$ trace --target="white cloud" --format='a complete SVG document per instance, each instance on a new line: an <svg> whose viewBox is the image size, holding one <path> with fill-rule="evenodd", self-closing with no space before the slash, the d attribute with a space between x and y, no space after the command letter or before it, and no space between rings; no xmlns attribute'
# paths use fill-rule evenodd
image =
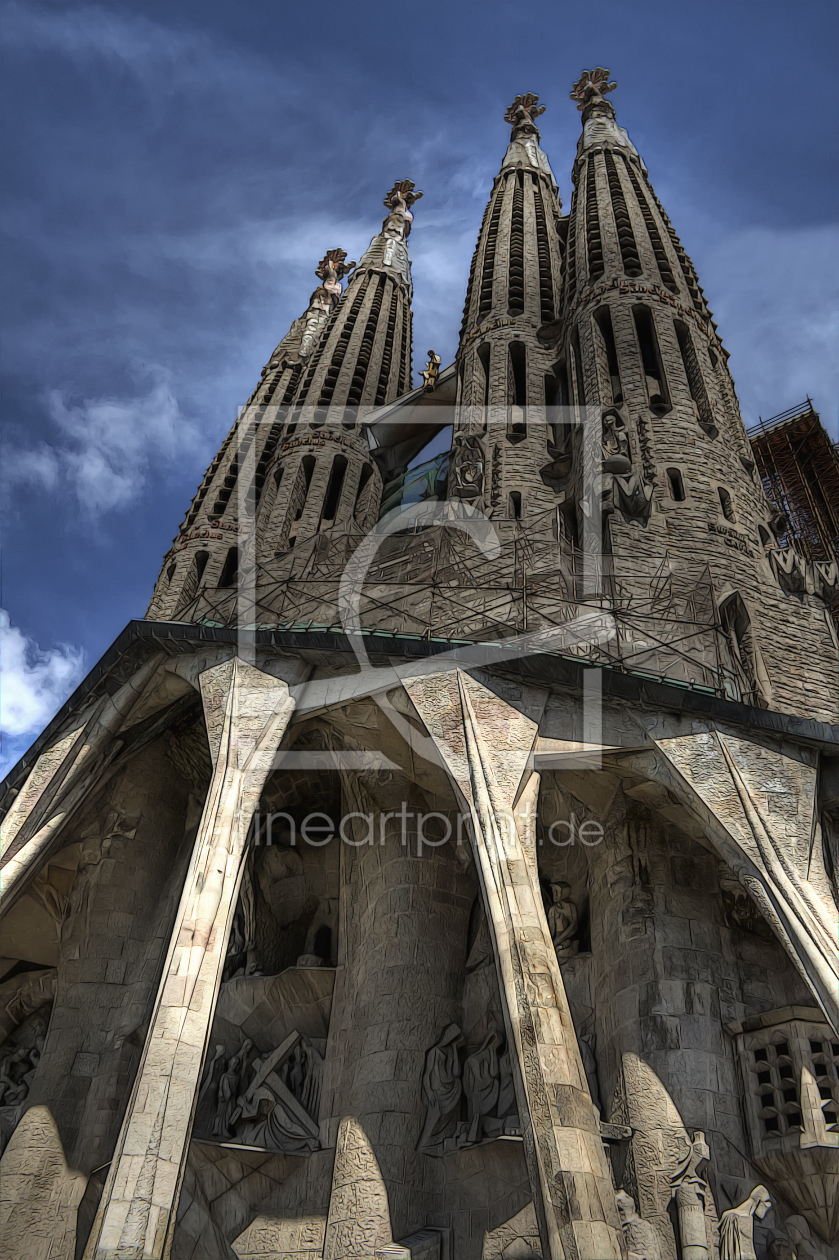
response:
<svg viewBox="0 0 839 1260"><path fill-rule="evenodd" d="M183 416L171 391L168 373L157 367L150 372L154 382L145 396L119 399L91 399L72 406L61 391L51 390L47 397L49 413L61 436L56 443L41 442L37 447L11 449L4 460L4 476L11 485L31 485L50 491L73 490L85 515L93 517L131 504L139 498L151 475L165 461L173 463L200 450L203 442L197 425Z"/></svg>
<svg viewBox="0 0 839 1260"><path fill-rule="evenodd" d="M2 708L0 720L3 735L16 741L25 736L31 737L38 734L80 682L84 672L84 655L82 650L66 643L46 651L11 624L8 612L0 609L0 671L2 675Z"/></svg>

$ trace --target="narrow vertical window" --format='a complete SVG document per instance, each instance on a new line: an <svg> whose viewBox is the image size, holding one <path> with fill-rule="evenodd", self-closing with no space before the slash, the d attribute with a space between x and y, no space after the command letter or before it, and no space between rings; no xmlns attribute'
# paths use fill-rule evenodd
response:
<svg viewBox="0 0 839 1260"><path fill-rule="evenodd" d="M239 563L239 548L236 546L229 549L226 556L219 582L219 587L231 587L235 585L238 579Z"/></svg>
<svg viewBox="0 0 839 1260"><path fill-rule="evenodd" d="M714 423L711 407L690 331L684 323L678 320L674 322L677 339L690 394L696 410L696 417L708 435L715 438L718 434L718 430Z"/></svg>
<svg viewBox="0 0 839 1260"><path fill-rule="evenodd" d="M509 379L508 394L509 400L508 437L526 437L527 375L525 347L521 341L511 341L509 348Z"/></svg>
<svg viewBox="0 0 839 1260"><path fill-rule="evenodd" d="M357 524L363 524L368 510L372 487L371 478L373 470L371 464L365 464L361 472L357 489L353 514Z"/></svg>
<svg viewBox="0 0 839 1260"><path fill-rule="evenodd" d="M671 409L652 314L646 306L633 306L633 316L642 360L650 406L654 413L662 415Z"/></svg>
<svg viewBox="0 0 839 1260"><path fill-rule="evenodd" d="M177 567L175 563L169 565L166 571L166 577L167 585L171 584L173 578Z"/></svg>
<svg viewBox="0 0 839 1260"><path fill-rule="evenodd" d="M509 518L517 520L521 519L522 513L522 500L520 492L512 491L509 495L509 510L508 514Z"/></svg>
<svg viewBox="0 0 839 1260"><path fill-rule="evenodd" d="M486 431L488 420L488 411L490 392L490 364L491 348L489 344L483 343L477 348L477 360L479 364L479 375L482 379L482 390L480 386L477 392L483 412L482 417L483 430Z"/></svg>
<svg viewBox="0 0 839 1260"><path fill-rule="evenodd" d="M580 346L579 330L575 328L572 337L572 349L574 369L574 381L576 388L577 418L579 422L583 421L586 398Z"/></svg>
<svg viewBox="0 0 839 1260"><path fill-rule="evenodd" d="M588 280L596 279L604 273L603 251L598 210L594 157L589 157L586 186L585 226L588 251Z"/></svg>
<svg viewBox="0 0 839 1260"><path fill-rule="evenodd" d="M504 193L504 185L499 183L495 193L495 197L488 228L481 273L481 285L479 307L479 316L490 312L493 305L493 288L495 260L500 217Z"/></svg>
<svg viewBox="0 0 839 1260"><path fill-rule="evenodd" d="M616 347L610 309L604 306L597 309L594 313L594 320L600 334L605 355L607 371L610 381L611 397L609 401L616 406L623 404L623 398Z"/></svg>
<svg viewBox="0 0 839 1260"><path fill-rule="evenodd" d="M512 316L522 315L524 308L524 212L523 171L517 171L514 177L509 258L508 313Z"/></svg>
<svg viewBox="0 0 839 1260"><path fill-rule="evenodd" d="M347 459L339 455L334 458L327 487L322 514L322 522L334 522L339 504L347 467Z"/></svg>
<svg viewBox="0 0 839 1260"><path fill-rule="evenodd" d="M686 498L685 488L681 472L675 468L667 468L666 473L668 482L668 486L671 499L677 502L683 502Z"/></svg>
<svg viewBox="0 0 839 1260"><path fill-rule="evenodd" d="M637 247L628 209L613 155L607 150L604 155L608 182L624 272L627 276L634 277L641 275L642 271Z"/></svg>
<svg viewBox="0 0 839 1260"><path fill-rule="evenodd" d="M537 252L539 271L541 320L544 324L555 319L555 305L550 250L543 196L538 177L534 175L532 179L533 186Z"/></svg>
<svg viewBox="0 0 839 1260"><path fill-rule="evenodd" d="M721 510L725 519L732 523L736 523L737 518L734 508L731 494L726 488L719 486L718 493Z"/></svg>

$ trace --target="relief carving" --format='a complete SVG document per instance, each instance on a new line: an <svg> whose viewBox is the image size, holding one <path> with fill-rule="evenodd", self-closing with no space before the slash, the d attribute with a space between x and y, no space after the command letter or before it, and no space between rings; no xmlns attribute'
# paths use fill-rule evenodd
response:
<svg viewBox="0 0 839 1260"><path fill-rule="evenodd" d="M753 1237L754 1219L763 1220L772 1205L768 1192L764 1186L758 1185L744 1202L738 1206L723 1212L720 1218L720 1239L719 1244L720 1260L757 1260Z"/></svg>
<svg viewBox="0 0 839 1260"><path fill-rule="evenodd" d="M579 916L576 908L570 899L571 887L562 881L550 884L552 903L547 911L547 920L557 959L561 961L577 954L579 947L579 942L575 935L577 930Z"/></svg>
<svg viewBox="0 0 839 1260"><path fill-rule="evenodd" d="M464 499L476 505L483 495L485 464L485 456L481 442L476 435L458 434L454 436L449 477L449 496Z"/></svg>
<svg viewBox="0 0 839 1260"><path fill-rule="evenodd" d="M461 1063L459 1052L465 1043L459 1025L451 1024L427 1054L423 1080L423 1095L426 1105L426 1116L416 1148L434 1155L441 1155L507 1134L520 1132L511 1057L503 1035L496 1027L489 1031L478 1048Z"/></svg>
<svg viewBox="0 0 839 1260"><path fill-rule="evenodd" d="M304 1154L319 1149L319 1131L317 1122L323 1071L323 1058L308 1039L295 1031L274 1051L249 1062L253 1044L250 1039L245 1039L236 1054L225 1063L225 1047L218 1044L206 1070L199 1094L196 1129L199 1133L209 1131L216 1140L294 1154Z"/></svg>

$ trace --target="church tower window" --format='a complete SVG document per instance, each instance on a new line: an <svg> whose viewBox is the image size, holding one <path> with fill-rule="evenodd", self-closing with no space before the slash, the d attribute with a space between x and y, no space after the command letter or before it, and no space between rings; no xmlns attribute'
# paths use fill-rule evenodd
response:
<svg viewBox="0 0 839 1260"><path fill-rule="evenodd" d="M344 482L347 465L347 458L338 454L333 461L326 492L322 514L322 523L331 523L336 517Z"/></svg>
<svg viewBox="0 0 839 1260"><path fill-rule="evenodd" d="M644 371L650 407L655 414L662 415L670 410L670 403L660 356L653 317L648 307L641 305L633 306L633 315Z"/></svg>
<svg viewBox="0 0 839 1260"><path fill-rule="evenodd" d="M597 309L594 313L594 320L600 334L606 359L606 365L610 381L611 397L607 400L617 407L623 403L623 398L616 347L610 310L606 305Z"/></svg>
<svg viewBox="0 0 839 1260"><path fill-rule="evenodd" d="M526 411L527 401L526 378L526 353L524 344L519 341L512 341L509 347L509 380L508 395L509 399L508 438L522 438L526 436Z"/></svg>
<svg viewBox="0 0 839 1260"><path fill-rule="evenodd" d="M508 313L512 316L521 315L524 310L524 205L523 172L518 171L514 181L510 241L508 305Z"/></svg>
<svg viewBox="0 0 839 1260"><path fill-rule="evenodd" d="M600 277L604 271L603 249L600 229L594 160L589 159L586 186L585 219L586 233L588 248L588 279L592 280Z"/></svg>
<svg viewBox="0 0 839 1260"><path fill-rule="evenodd" d="M627 276L635 277L643 274L628 209L613 156L609 151L604 154L611 200L620 248L624 272Z"/></svg>
<svg viewBox="0 0 839 1260"><path fill-rule="evenodd" d="M219 587L231 587L236 585L238 577L239 567L239 549L237 545L229 549L226 556L219 582Z"/></svg>

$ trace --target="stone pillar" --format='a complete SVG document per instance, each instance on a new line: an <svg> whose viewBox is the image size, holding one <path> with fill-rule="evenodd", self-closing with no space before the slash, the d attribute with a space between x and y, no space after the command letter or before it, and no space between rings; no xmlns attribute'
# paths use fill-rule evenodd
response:
<svg viewBox="0 0 839 1260"><path fill-rule="evenodd" d="M537 725L463 673L406 681L405 687L437 744L470 809L473 846L501 979L508 1035L517 1051L520 1074L517 1093L529 1170L545 1253L556 1260L615 1260L622 1255L622 1238L610 1173L599 1132L599 1118L591 1100L557 960L529 858L511 814L537 731Z"/></svg>
<svg viewBox="0 0 839 1260"><path fill-rule="evenodd" d="M191 1129L195 1097L219 988L251 816L294 708L286 683L234 658L201 674L200 681L214 770L172 935L167 962L140 1065L99 1208L84 1255L87 1260L160 1260L169 1250Z"/></svg>
<svg viewBox="0 0 839 1260"><path fill-rule="evenodd" d="M443 1200L444 1163L416 1150L424 1109L422 1084L426 1053L447 1024L460 1020L461 988L473 884L456 855L454 837L438 847L422 848L417 831L417 813L428 808L400 775L387 786L387 802L377 790L375 805L359 784L348 784L355 800L345 808L373 818L371 828L363 818L354 841L343 853L341 916L344 947L341 1009L332 1016L340 1022L333 1035L338 1057L335 1091L322 1110L337 1138L324 1251L325 1260L369 1260L376 1249L416 1229ZM407 803L405 818L400 817L403 802Z"/></svg>

